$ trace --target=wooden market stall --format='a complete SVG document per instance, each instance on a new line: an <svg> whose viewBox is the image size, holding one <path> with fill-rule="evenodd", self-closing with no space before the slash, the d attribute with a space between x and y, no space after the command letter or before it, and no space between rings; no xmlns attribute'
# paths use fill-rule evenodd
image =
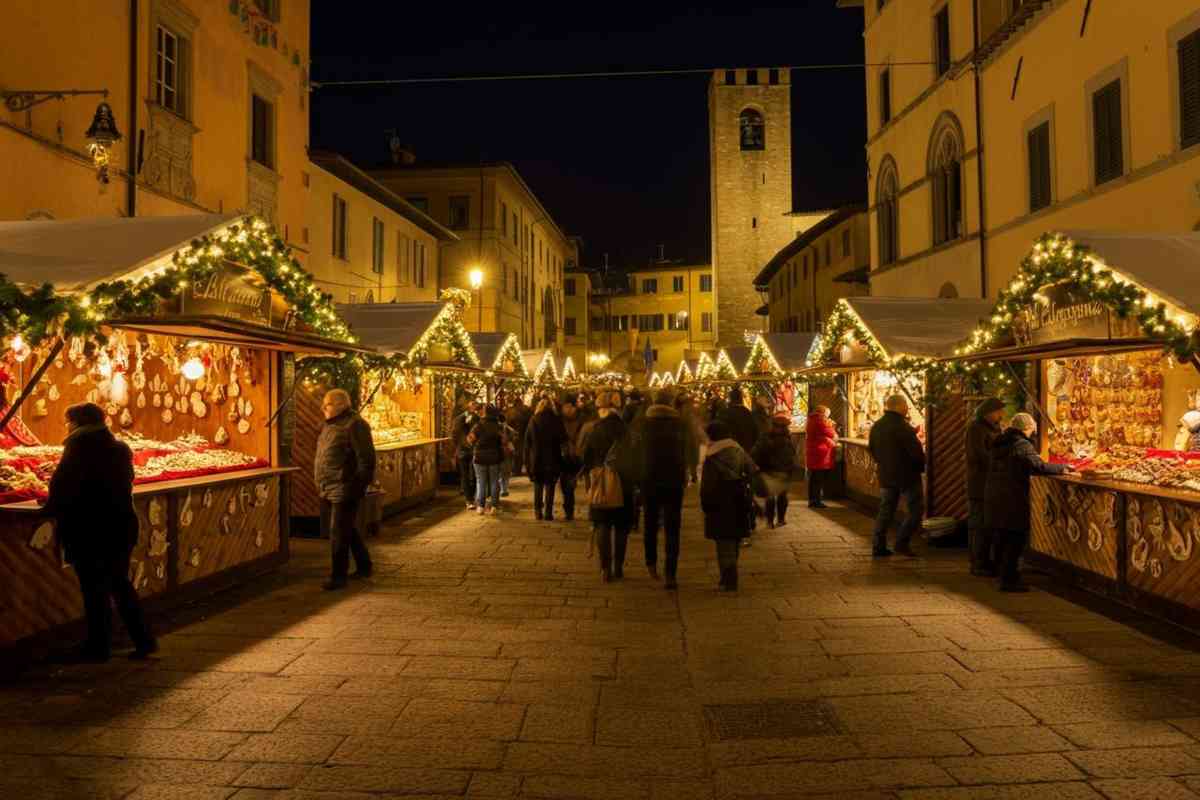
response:
<svg viewBox="0 0 1200 800"><path fill-rule="evenodd" d="M1042 456L1050 461L1071 464L1079 475L1033 478L1029 559L1064 579L1102 593L1141 610L1200 628L1200 371L1198 321L1200 299L1200 234L1164 235L1068 232L1041 238L999 300L990 321L960 355L966 359L1009 365L1036 401Z"/></svg>
<svg viewBox="0 0 1200 800"><path fill-rule="evenodd" d="M449 441L460 389L467 383L476 395L483 377L480 361L461 322L458 306L452 302L340 304L337 311L361 343L372 348L387 359L363 359L357 389L362 417L371 425L377 456L376 482L381 493L381 514L386 515L427 501L435 495L440 464L453 464L454 454L442 452ZM294 455L301 472L294 474L291 512L310 531L319 512L319 500L312 474L317 439L323 420L320 407L323 395L333 384L319 378L305 381L297 395L297 431Z"/></svg>
<svg viewBox="0 0 1200 800"><path fill-rule="evenodd" d="M288 406L296 354L333 353L356 349L329 303L265 222L220 215L187 216L0 223L0 272L17 287L53 287L39 296L59 302L54 320L32 318L27 294L25 319L4 345L0 373L12 415L0 443L0 648L62 629L82 619L82 604L73 571L64 567L52 525L39 515L39 503L62 452L65 408L86 400L106 408L108 425L135 452L134 502L141 529L130 575L140 596L167 606L282 564L288 557L288 476L294 423ZM27 345L24 334L46 334L34 348Z"/></svg>
<svg viewBox="0 0 1200 800"><path fill-rule="evenodd" d="M532 381L532 376L526 365L516 334L501 332L471 332L469 336L473 347L484 371L484 379L488 402L496 402L500 394L523 393Z"/></svg>
<svg viewBox="0 0 1200 800"><path fill-rule="evenodd" d="M880 497L876 465L867 447L870 428L883 413L885 397L898 391L910 396L910 414L926 449L925 503L926 515L964 519L966 515L965 460L964 442L968 400L959 395L947 398L935 409L925 409L920 402L925 393L925 371L939 359L951 355L992 312L990 301L973 299L856 297L840 299L825 325L820 348L805 376L833 376L845 402L845 417L836 420L842 433L846 496L869 508L877 507Z"/></svg>
<svg viewBox="0 0 1200 800"><path fill-rule="evenodd" d="M815 333L795 332L791 333L761 333L756 335L741 370L741 381L759 386L772 395L775 411L786 410L792 418L792 429L802 434L810 406L808 383L799 378L800 373L807 368L809 359L813 356L818 337Z"/></svg>
<svg viewBox="0 0 1200 800"><path fill-rule="evenodd" d="M539 348L522 350L522 359L527 372L532 377L534 389L546 389L557 386L560 377L553 350L549 348Z"/></svg>

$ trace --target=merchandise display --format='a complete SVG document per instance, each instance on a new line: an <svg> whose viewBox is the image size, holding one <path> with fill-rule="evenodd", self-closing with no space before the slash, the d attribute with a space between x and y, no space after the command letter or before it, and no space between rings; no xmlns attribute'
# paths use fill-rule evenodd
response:
<svg viewBox="0 0 1200 800"><path fill-rule="evenodd" d="M899 384L897 380L891 373L880 370L865 370L849 374L849 428L848 433L851 438L867 439L874 422L884 415L886 398L898 390ZM919 378L908 378L906 385L911 396L919 396ZM925 433L923 424L919 421L915 426L919 438L924 442ZM910 408L910 422L914 416Z"/></svg>

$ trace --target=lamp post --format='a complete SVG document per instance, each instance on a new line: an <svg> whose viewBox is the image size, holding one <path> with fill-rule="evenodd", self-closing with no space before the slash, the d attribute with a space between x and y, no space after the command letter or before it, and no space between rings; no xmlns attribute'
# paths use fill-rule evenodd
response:
<svg viewBox="0 0 1200 800"><path fill-rule="evenodd" d="M482 333L482 293L481 289L483 282L483 273L481 269L475 268L470 271L469 276L469 281L472 288L477 293L478 309L478 330Z"/></svg>

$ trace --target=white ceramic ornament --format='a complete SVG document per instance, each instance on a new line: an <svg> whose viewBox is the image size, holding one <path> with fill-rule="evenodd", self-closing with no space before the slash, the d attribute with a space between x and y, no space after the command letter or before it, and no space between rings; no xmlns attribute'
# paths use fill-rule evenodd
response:
<svg viewBox="0 0 1200 800"><path fill-rule="evenodd" d="M136 403L137 408L142 409L146 408L147 402L146 397L144 392L140 392L137 398Z"/></svg>
<svg viewBox="0 0 1200 800"><path fill-rule="evenodd" d="M228 443L230 438L228 432L224 426L220 426L214 436L214 442L218 445L224 445Z"/></svg>
<svg viewBox="0 0 1200 800"><path fill-rule="evenodd" d="M237 424L237 428L238 432L242 434L246 434L250 431L251 427L249 420L244 418L239 420Z"/></svg>
<svg viewBox="0 0 1200 800"><path fill-rule="evenodd" d="M128 408L123 408L119 418L120 425L124 428L128 428L132 426L134 421L131 413Z"/></svg>
<svg viewBox="0 0 1200 800"><path fill-rule="evenodd" d="M174 415L171 409L167 408L162 410L161 417L162 421L167 424L171 424L174 419Z"/></svg>

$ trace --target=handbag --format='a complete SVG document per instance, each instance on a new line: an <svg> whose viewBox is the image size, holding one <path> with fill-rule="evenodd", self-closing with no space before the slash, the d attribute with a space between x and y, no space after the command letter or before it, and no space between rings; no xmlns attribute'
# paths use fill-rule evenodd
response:
<svg viewBox="0 0 1200 800"><path fill-rule="evenodd" d="M624 506L624 495L622 481L616 467L618 443L614 443L610 448L602 465L594 468L590 471L588 478L588 498L590 507L598 509L616 509Z"/></svg>

